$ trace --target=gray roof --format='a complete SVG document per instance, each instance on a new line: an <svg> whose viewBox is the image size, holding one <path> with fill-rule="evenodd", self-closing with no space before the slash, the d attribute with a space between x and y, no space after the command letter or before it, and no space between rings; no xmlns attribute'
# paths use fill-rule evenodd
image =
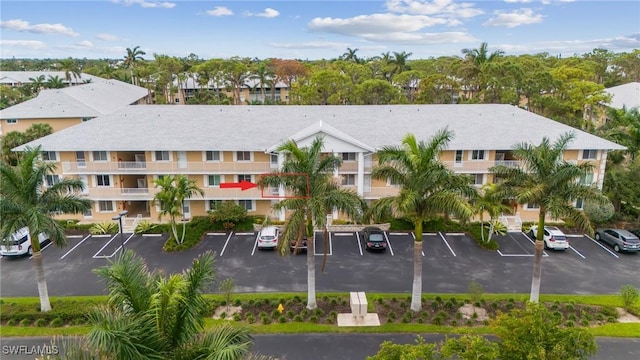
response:
<svg viewBox="0 0 640 360"><path fill-rule="evenodd" d="M30 83L32 83L32 78L35 79L41 75L45 75L45 81L49 79L50 76L53 77L57 76L66 83L66 78L65 71L0 71L0 84L15 85L20 85ZM103 79L89 74L81 73L79 78L71 77L70 83L75 84L73 83L82 84L85 80L96 81L105 80Z"/></svg>
<svg viewBox="0 0 640 360"><path fill-rule="evenodd" d="M167 150L174 151L231 150L264 151L315 126L321 130L324 123L330 136L338 131L343 133L342 139L356 139L369 148L378 149L386 145L398 145L407 133L413 133L419 139L427 140L440 129L448 128L455 133L448 149L508 150L521 141L539 144L544 136L554 140L562 133L573 131L577 136L568 149L625 149L620 145L510 105L484 104L480 105L391 105L369 106L218 106L196 105L146 105L130 106L31 142L29 146L42 145L43 150L54 151L104 150L121 151Z"/></svg>
<svg viewBox="0 0 640 360"><path fill-rule="evenodd" d="M106 80L102 79L99 81L57 89L42 89L37 97L10 107L0 111L0 119L25 119L44 118L48 119L63 118L94 117L112 112L118 109L136 102L148 94L147 89L116 80Z"/></svg>
<svg viewBox="0 0 640 360"><path fill-rule="evenodd" d="M609 106L616 109L621 109L624 107L628 110L635 108L640 108L640 82L633 82L625 84L605 89L606 92L613 96Z"/></svg>

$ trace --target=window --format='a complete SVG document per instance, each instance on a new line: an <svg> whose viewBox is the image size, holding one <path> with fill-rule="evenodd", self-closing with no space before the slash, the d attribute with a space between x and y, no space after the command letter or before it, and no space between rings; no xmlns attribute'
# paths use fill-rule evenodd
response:
<svg viewBox="0 0 640 360"><path fill-rule="evenodd" d="M387 179L387 186L398 187L402 186L401 185L401 184L391 179Z"/></svg>
<svg viewBox="0 0 640 360"><path fill-rule="evenodd" d="M45 181L47 186L51 186L60 182L60 176L58 175L46 175Z"/></svg>
<svg viewBox="0 0 640 360"><path fill-rule="evenodd" d="M580 179L580 184L585 185L591 185L593 184L594 174L590 172L586 172Z"/></svg>
<svg viewBox="0 0 640 360"><path fill-rule="evenodd" d="M76 158L77 166L80 167L84 167L86 166L86 162L85 153L82 151L76 151Z"/></svg>
<svg viewBox="0 0 640 360"><path fill-rule="evenodd" d="M91 207L87 208L83 213L83 216L86 217L92 217L92 208Z"/></svg>
<svg viewBox="0 0 640 360"><path fill-rule="evenodd" d="M156 161L170 161L169 152L167 151L155 151L155 157Z"/></svg>
<svg viewBox="0 0 640 360"><path fill-rule="evenodd" d="M582 198L578 198L576 201L575 206L576 209L583 209L584 205L584 200Z"/></svg>
<svg viewBox="0 0 640 360"><path fill-rule="evenodd" d="M108 161L108 155L106 151L93 151L93 160L96 161Z"/></svg>
<svg viewBox="0 0 640 360"><path fill-rule="evenodd" d="M540 208L539 204L535 203L529 204L528 202L525 207L527 209L532 210L536 210Z"/></svg>
<svg viewBox="0 0 640 360"><path fill-rule="evenodd" d="M207 185L213 187L219 187L220 185L220 175L208 175L208 178Z"/></svg>
<svg viewBox="0 0 640 360"><path fill-rule="evenodd" d="M169 175L157 175L157 180L162 180Z"/></svg>
<svg viewBox="0 0 640 360"><path fill-rule="evenodd" d="M107 187L111 185L110 182L110 176L108 175L96 175L96 186L102 186Z"/></svg>
<svg viewBox="0 0 640 360"><path fill-rule="evenodd" d="M589 159L593 159L593 160L597 159L597 150L589 149L584 149L582 155L582 159L586 159L585 160Z"/></svg>
<svg viewBox="0 0 640 360"><path fill-rule="evenodd" d="M247 174L240 174L238 175L237 176L238 182L245 181L252 182L251 175Z"/></svg>
<svg viewBox="0 0 640 360"><path fill-rule="evenodd" d="M356 159L356 153L350 152L346 152L342 153L342 160L345 161L355 161Z"/></svg>
<svg viewBox="0 0 640 360"><path fill-rule="evenodd" d="M206 161L221 161L220 151L206 151Z"/></svg>
<svg viewBox="0 0 640 360"><path fill-rule="evenodd" d="M222 203L222 200L209 200L208 202L209 206L209 210L214 210L218 208Z"/></svg>
<svg viewBox="0 0 640 360"><path fill-rule="evenodd" d="M114 207L112 201L98 201L98 207L100 212L113 212Z"/></svg>
<svg viewBox="0 0 640 360"><path fill-rule="evenodd" d="M248 211L253 211L254 209L252 200L238 200L238 205L242 206L243 207Z"/></svg>
<svg viewBox="0 0 640 360"><path fill-rule="evenodd" d="M16 119L6 119L6 123L9 124L17 124L18 122L18 120Z"/></svg>
<svg viewBox="0 0 640 360"><path fill-rule="evenodd" d="M485 158L485 151L483 150L473 150L472 153L472 160L484 160Z"/></svg>
<svg viewBox="0 0 640 360"><path fill-rule="evenodd" d="M347 185L347 186L351 185L351 186L355 185L355 174L345 174L347 175L342 175L342 185Z"/></svg>
<svg viewBox="0 0 640 360"><path fill-rule="evenodd" d="M247 151L237 151L236 154L236 160L239 161L251 161L251 152Z"/></svg>
<svg viewBox="0 0 640 360"><path fill-rule="evenodd" d="M276 154L270 154L270 161L271 165L278 165L278 155Z"/></svg>
<svg viewBox="0 0 640 360"><path fill-rule="evenodd" d="M463 159L463 151L461 150L456 150L455 155L455 163L458 164L462 163Z"/></svg>
<svg viewBox="0 0 640 360"><path fill-rule="evenodd" d="M45 161L56 161L57 159L56 152L54 151L43 151L42 154L42 159Z"/></svg>
<svg viewBox="0 0 640 360"><path fill-rule="evenodd" d="M476 185L480 185L484 184L484 174L471 174L473 180L473 184Z"/></svg>

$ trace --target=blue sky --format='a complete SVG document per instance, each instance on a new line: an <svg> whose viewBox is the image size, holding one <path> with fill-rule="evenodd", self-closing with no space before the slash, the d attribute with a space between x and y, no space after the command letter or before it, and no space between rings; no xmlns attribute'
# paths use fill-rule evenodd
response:
<svg viewBox="0 0 640 360"><path fill-rule="evenodd" d="M640 48L640 1L525 0L467 1L441 0L316 1L305 0L253 1L111 0L58 1L0 0L0 58L123 58L127 48L138 46L146 53L145 58L152 59L154 53L172 56L185 57L192 53L203 59L240 57L318 59L339 57L348 48L357 49L358 57L370 57L386 52L411 52L411 59L461 54L462 48L476 48L483 42L487 42L491 51L499 49L510 55L545 52L567 56L586 53L600 47L615 52L627 52Z"/></svg>

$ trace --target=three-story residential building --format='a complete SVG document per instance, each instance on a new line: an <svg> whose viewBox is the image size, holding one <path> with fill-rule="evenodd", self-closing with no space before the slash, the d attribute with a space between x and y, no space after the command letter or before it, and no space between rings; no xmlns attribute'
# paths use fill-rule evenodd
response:
<svg viewBox="0 0 640 360"><path fill-rule="evenodd" d="M565 154L565 161L592 161L595 165L594 173L585 175L583 181L602 187L608 150L624 149L617 144L510 105L402 105L368 106L182 106L148 105L144 106L129 106L37 140L26 145L42 147L44 159L58 163L57 174L46 180L53 183L59 176L81 178L87 186L85 194L93 203L92 209L79 218L88 221L108 221L121 210L127 210L130 216L157 220L159 208L152 200L156 192L154 180L167 175L184 174L195 181L204 191L204 197L196 196L184 202L184 218L203 215L222 201L231 200L247 208L250 214L261 214L280 217L284 215L269 213L272 204L287 195L282 189L242 189L221 187L221 183L257 182L261 175L279 169L285 157L277 152L278 145L291 138L301 146L309 145L316 136L324 136L325 152L340 156L343 160L342 166L334 171L334 178L344 186L352 188L367 201L398 193L397 185L385 180L372 179L371 172L376 165L376 151L382 147L399 145L405 135L412 132L419 140L427 140L439 130L449 128L455 135L439 159L456 172L468 174L478 187L495 181L489 168L497 164L519 166L511 151L514 145L522 142L539 144L544 136L553 139L572 130L576 135ZM536 204L513 205L513 212L526 221L538 218Z"/></svg>

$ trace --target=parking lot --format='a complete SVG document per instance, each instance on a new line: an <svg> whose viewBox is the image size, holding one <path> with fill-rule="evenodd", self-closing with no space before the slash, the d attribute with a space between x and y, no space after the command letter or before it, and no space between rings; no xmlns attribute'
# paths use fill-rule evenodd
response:
<svg viewBox="0 0 640 360"><path fill-rule="evenodd" d="M42 249L50 296L104 294L104 285L91 270L105 265L123 249L132 249L138 254L144 257L150 269L161 269L167 273L178 272L190 266L193 259L205 251L216 252L216 266L219 279L234 278L237 292L272 291L306 291L307 277L305 253L281 256L275 251L257 249L257 234L252 232L240 233L208 233L198 245L189 250L176 253L164 253L162 246L168 235L136 235L132 234L70 237L68 246L63 249L48 245ZM523 233L513 233L495 237L501 248L496 251L481 250L466 234L436 232L423 234L423 292L466 293L469 281L474 280L482 284L486 292L510 292L529 293L534 247L533 241ZM410 232L385 232L386 251L367 251L361 234L353 232L328 233L326 240L323 232L317 232L313 238L316 267L316 291L355 291L410 292L413 275L414 234ZM615 253L608 247L586 236L570 236L570 249L563 251L544 250L542 293L617 293L623 284L632 284L640 288L640 278L637 274L640 264L640 254ZM0 258L0 289L3 296L36 296L37 292L31 260L27 258ZM321 266L326 249L326 266L323 274Z"/></svg>

